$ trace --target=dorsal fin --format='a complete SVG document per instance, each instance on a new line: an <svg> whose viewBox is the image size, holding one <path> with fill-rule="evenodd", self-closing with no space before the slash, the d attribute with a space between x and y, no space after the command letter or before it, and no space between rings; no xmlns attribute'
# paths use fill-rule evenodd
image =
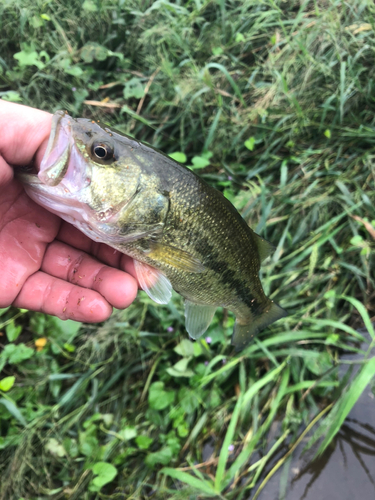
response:
<svg viewBox="0 0 375 500"><path fill-rule="evenodd" d="M260 260L261 262L267 258L269 256L275 251L275 247L269 242L254 232L255 242L258 249Z"/></svg>

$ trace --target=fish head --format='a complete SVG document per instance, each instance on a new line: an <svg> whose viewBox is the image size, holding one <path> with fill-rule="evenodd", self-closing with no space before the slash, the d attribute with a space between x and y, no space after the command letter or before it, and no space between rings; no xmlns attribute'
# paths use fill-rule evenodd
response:
<svg viewBox="0 0 375 500"><path fill-rule="evenodd" d="M108 236L116 237L119 231L117 223L123 209L136 192L140 181L141 166L132 152L141 146L137 141L109 129L97 122L84 118L75 119L62 111L57 111L53 116L50 136L46 151L41 163L39 172L25 170L18 174L18 178L24 185L27 193L35 202L74 225L94 240L108 242Z"/></svg>

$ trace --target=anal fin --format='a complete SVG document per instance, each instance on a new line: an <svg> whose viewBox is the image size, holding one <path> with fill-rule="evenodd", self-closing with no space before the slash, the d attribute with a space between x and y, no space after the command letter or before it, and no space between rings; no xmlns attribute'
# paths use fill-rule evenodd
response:
<svg viewBox="0 0 375 500"><path fill-rule="evenodd" d="M149 296L153 300L157 303L162 304L166 304L170 301L172 294L172 286L168 278L158 270L146 264L136 260L134 260L134 265L138 280L141 287Z"/></svg>
<svg viewBox="0 0 375 500"><path fill-rule="evenodd" d="M190 300L185 299L185 317L186 319L185 326L191 338L197 339L203 335L209 326L217 308L216 306L199 305L189 301Z"/></svg>

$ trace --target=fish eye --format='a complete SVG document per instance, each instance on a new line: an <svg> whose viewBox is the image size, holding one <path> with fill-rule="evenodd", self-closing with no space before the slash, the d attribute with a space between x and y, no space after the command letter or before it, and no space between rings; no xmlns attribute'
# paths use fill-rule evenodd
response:
<svg viewBox="0 0 375 500"><path fill-rule="evenodd" d="M113 159L114 152L113 151L112 147L107 144L103 143L94 143L92 146L92 151L95 157L100 160L104 161Z"/></svg>

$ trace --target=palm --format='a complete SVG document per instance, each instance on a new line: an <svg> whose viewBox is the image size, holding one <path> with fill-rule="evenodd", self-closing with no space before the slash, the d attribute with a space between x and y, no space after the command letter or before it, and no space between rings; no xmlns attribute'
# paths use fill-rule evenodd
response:
<svg viewBox="0 0 375 500"><path fill-rule="evenodd" d="M93 322L105 320L111 313L112 307L125 308L135 299L138 288L131 259L105 245L95 243L56 216L37 205L27 196L18 182L12 179L14 170L9 166L19 166L33 164L38 168L46 147L51 127L51 115L42 111L0 100L0 303L0 307L14 306L48 313L64 319L70 318L79 321Z"/></svg>
<svg viewBox="0 0 375 500"><path fill-rule="evenodd" d="M25 193L21 185L13 179L8 185L2 187L0 194L0 267L2 284L0 288L0 308L12 304L18 307L41 311L52 314L64 319L70 318L79 321L95 322L104 320L111 314L112 306L119 308L127 307L134 299L138 288L134 277L115 268L121 268L133 274L131 259L102 244L94 243L71 226L34 203ZM100 261L89 255L95 255Z"/></svg>

